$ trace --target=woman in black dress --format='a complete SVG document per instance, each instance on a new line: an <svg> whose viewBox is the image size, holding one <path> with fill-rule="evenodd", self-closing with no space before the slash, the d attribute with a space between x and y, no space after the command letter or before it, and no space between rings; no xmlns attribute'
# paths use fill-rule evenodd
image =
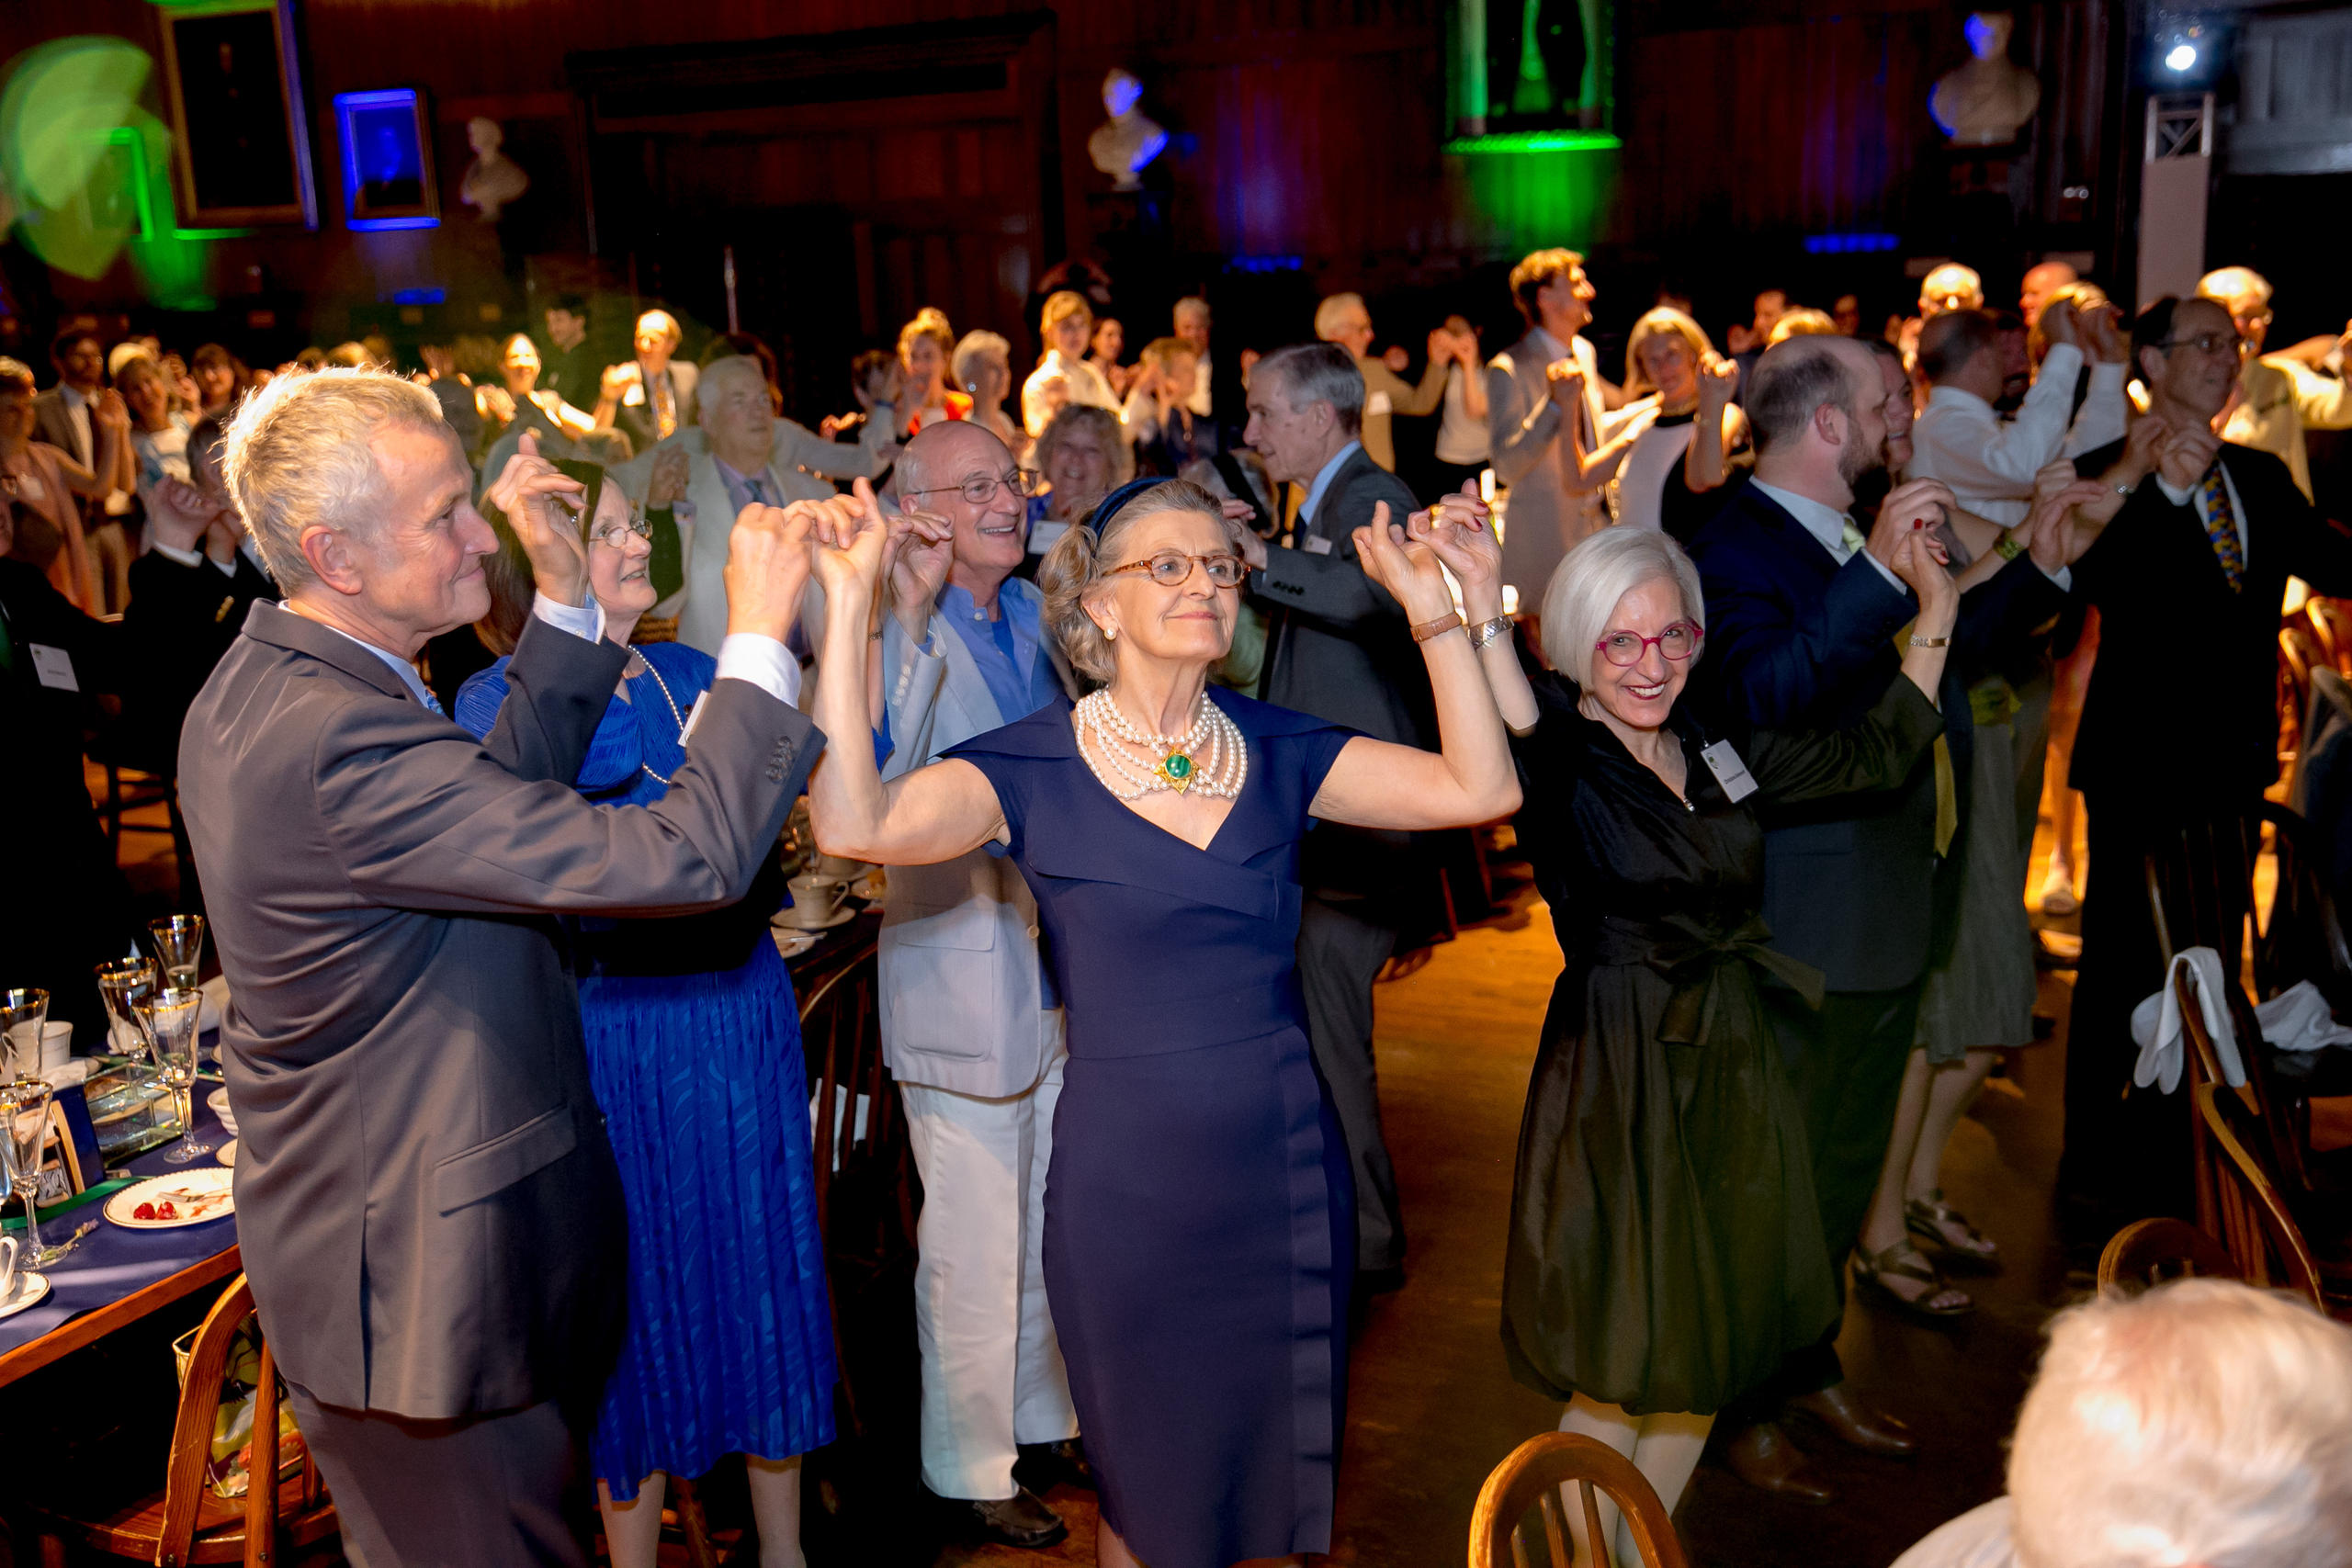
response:
<svg viewBox="0 0 2352 1568"><path fill-rule="evenodd" d="M1760 984L1788 984L1818 1000L1821 976L1772 952L1759 912L1764 856L1756 805L1898 785L1926 756L1942 724L1934 701L1959 595L1928 535L1904 538L1892 565L1922 602L1904 673L1864 724L1829 735L1730 731L1677 704L1704 637L1698 575L1679 546L1661 533L1617 526L1585 539L1558 566L1542 605L1544 652L1557 671L1528 680L1500 624L1499 549L1474 498L1456 495L1412 523L1460 581L1484 667L1514 741L1526 801L1518 826L1567 960L1548 1013L1521 1132L1503 1293L1502 1338L1518 1379L1569 1404L1560 1427L1600 1438L1635 1461L1670 1510L1687 1482L1718 1407L1770 1374L1786 1351L1815 1341L1840 1310L1832 1263L1820 1233L1803 1127L1758 996Z"/></svg>

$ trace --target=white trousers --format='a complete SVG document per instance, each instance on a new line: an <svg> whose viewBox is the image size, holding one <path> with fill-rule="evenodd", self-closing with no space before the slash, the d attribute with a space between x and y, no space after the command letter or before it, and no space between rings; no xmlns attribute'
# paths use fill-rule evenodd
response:
<svg viewBox="0 0 2352 1568"><path fill-rule="evenodd" d="M899 1086L926 1199L919 1224L916 1310L922 1363L921 1447L924 1481L935 1495L953 1499L1000 1500L1013 1496L1016 1444L1059 1442L1077 1435L1077 1421L1047 1305L1042 1266L1043 1202L1051 1152L1051 1127L1067 1057L1057 1052L1039 1085L1023 1095L990 1100L910 1083Z"/></svg>

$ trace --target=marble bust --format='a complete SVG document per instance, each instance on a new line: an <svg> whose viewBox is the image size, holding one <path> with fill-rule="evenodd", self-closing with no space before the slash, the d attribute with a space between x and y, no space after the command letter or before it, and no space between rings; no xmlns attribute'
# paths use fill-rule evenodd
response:
<svg viewBox="0 0 2352 1568"><path fill-rule="evenodd" d="M1978 12L1968 17L1966 33L1973 59L1936 80L1928 100L1931 115L1955 147L1986 147L2008 144L2037 110L2041 90L2036 75L2007 58L2014 20L2008 12Z"/></svg>
<svg viewBox="0 0 2352 1568"><path fill-rule="evenodd" d="M1104 76L1102 91L1102 103L1110 118L1091 134L1088 144L1091 159L1100 171L1114 177L1116 190L1134 191L1142 188L1141 173L1165 148L1169 139L1164 129L1140 113L1136 107L1142 94L1141 83L1125 69L1114 68Z"/></svg>
<svg viewBox="0 0 2352 1568"><path fill-rule="evenodd" d="M475 154L462 176L459 192L461 201L477 209L481 220L495 224L503 207L520 198L530 186L527 173L503 153L503 130L494 120L478 117L468 121L468 140Z"/></svg>

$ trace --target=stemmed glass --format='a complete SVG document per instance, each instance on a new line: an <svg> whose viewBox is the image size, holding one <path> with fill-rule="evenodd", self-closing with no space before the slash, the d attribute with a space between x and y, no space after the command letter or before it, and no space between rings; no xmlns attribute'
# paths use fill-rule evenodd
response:
<svg viewBox="0 0 2352 1568"><path fill-rule="evenodd" d="M40 988L17 988L0 992L0 1041L6 1041L6 1055L14 1059L12 1066L26 1077L37 1075L40 1065L40 1043L50 1001L49 992Z"/></svg>
<svg viewBox="0 0 2352 1568"><path fill-rule="evenodd" d="M148 929L164 968L165 983L174 987L194 990L198 987L198 976L207 923L202 915L175 915L152 921Z"/></svg>
<svg viewBox="0 0 2352 1568"><path fill-rule="evenodd" d="M121 1055L126 1034L142 1051L152 1053L152 1046L134 1013L135 1005L152 996L157 987L157 967L153 961L136 955L105 961L95 966L95 976L110 1020L109 1046Z"/></svg>
<svg viewBox="0 0 2352 1568"><path fill-rule="evenodd" d="M212 1152L212 1145L198 1142L193 1132L192 1089L196 1065L198 1027L202 999L200 992L190 988L165 987L135 1007L154 1047L162 1080L174 1095L184 1134L165 1154L166 1163L183 1164Z"/></svg>
<svg viewBox="0 0 2352 1568"><path fill-rule="evenodd" d="M78 1237L58 1246L44 1246L38 1224L37 1196L40 1188L41 1161L49 1129L50 1084L37 1077L20 1077L0 1084L0 1119L6 1122L6 1136L0 1139L0 1172L4 1172L13 1193L24 1201L26 1211L25 1249L19 1256L24 1265L43 1268L64 1257L78 1245Z"/></svg>

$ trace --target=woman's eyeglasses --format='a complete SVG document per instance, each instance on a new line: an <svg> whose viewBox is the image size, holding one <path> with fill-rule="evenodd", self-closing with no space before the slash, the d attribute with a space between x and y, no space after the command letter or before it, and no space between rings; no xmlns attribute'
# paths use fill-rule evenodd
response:
<svg viewBox="0 0 2352 1568"><path fill-rule="evenodd" d="M1597 640L1595 649L1611 664L1624 669L1639 664L1648 647L1655 645L1665 658L1677 662L1688 660L1697 651L1702 634L1701 628L1688 623L1676 623L1656 637L1646 637L1629 632L1612 632Z"/></svg>
<svg viewBox="0 0 2352 1568"><path fill-rule="evenodd" d="M625 549L629 536L650 540L652 536L651 524L633 505L625 519L603 521L593 525L588 531L588 536L594 542L614 550Z"/></svg>
<svg viewBox="0 0 2352 1568"><path fill-rule="evenodd" d="M973 506L985 506L994 499L1000 486L1011 491L1015 496L1025 499L1040 494L1043 476L1034 470L1017 469L1002 476L974 476L956 485L933 487L901 493L920 495L953 491L959 491L967 502Z"/></svg>
<svg viewBox="0 0 2352 1568"><path fill-rule="evenodd" d="M1248 570L1239 558L1234 554L1190 555L1172 550L1162 550L1147 558L1106 570L1105 576L1136 572L1148 572L1154 583L1164 588L1178 588L1189 581L1196 565L1205 570L1212 584L1220 589L1238 588Z"/></svg>

